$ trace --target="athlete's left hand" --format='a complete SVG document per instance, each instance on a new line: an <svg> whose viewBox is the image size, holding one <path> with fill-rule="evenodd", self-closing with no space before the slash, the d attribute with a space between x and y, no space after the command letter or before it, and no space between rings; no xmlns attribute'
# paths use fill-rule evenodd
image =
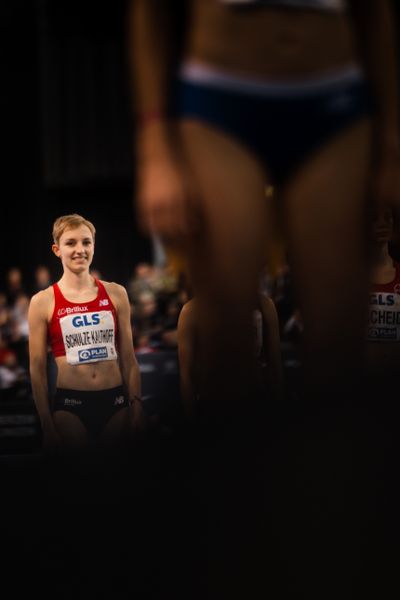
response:
<svg viewBox="0 0 400 600"><path fill-rule="evenodd" d="M135 400L131 406L130 415L130 427L132 433L135 437L142 434L146 431L147 427L147 421L146 416L141 403Z"/></svg>

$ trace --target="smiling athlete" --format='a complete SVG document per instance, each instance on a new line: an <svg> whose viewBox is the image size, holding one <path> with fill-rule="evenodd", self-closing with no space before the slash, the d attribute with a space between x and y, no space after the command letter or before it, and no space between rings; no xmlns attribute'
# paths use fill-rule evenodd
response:
<svg viewBox="0 0 400 600"><path fill-rule="evenodd" d="M93 277L89 272L94 253L95 228L91 222L76 214L58 217L53 226L53 252L62 261L63 275L58 282L33 296L29 308L30 354L30 370L33 395L42 426L44 448L60 446L68 450L84 449L93 442L108 446L119 444L132 431L142 425L142 414L140 392L140 374L133 347L129 302L125 288L115 283L107 283ZM49 343L57 365L56 393L52 403L49 398L47 371L47 349Z"/></svg>

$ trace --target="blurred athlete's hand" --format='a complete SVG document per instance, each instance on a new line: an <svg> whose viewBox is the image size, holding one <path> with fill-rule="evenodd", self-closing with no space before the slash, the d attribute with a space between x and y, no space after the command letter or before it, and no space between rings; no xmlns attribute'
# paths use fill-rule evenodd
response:
<svg viewBox="0 0 400 600"><path fill-rule="evenodd" d="M189 235L192 229L189 201L189 195L183 174L172 158L164 156L147 161L139 166L138 171L137 206L137 214L140 227L146 233L154 233L159 235L166 241L173 241Z"/></svg>

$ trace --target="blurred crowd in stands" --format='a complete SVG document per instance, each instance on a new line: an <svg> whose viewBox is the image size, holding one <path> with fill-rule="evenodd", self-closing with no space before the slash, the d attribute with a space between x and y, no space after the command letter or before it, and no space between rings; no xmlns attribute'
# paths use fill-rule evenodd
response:
<svg viewBox="0 0 400 600"><path fill-rule="evenodd" d="M125 284L130 299L132 311L132 324L136 354L138 355L168 350L175 351L177 347L177 326L179 314L182 307L190 298L190 289L183 274L177 275L176 269L169 265L161 267L142 262L136 265L130 278ZM26 397L30 395L28 348L28 309L31 296L38 291L44 289L53 283L52 275L48 266L40 265L34 271L33 285L28 287L21 269L17 267L10 268L7 273L4 287L0 292L0 382L1 398L14 397ZM302 323L300 314L293 303L292 286L290 272L288 266L283 266L275 278L271 278L267 272L263 273L260 280L260 291L272 298L275 303L279 318L282 348L290 353L301 341ZM93 269L92 274L101 279L103 274Z"/></svg>

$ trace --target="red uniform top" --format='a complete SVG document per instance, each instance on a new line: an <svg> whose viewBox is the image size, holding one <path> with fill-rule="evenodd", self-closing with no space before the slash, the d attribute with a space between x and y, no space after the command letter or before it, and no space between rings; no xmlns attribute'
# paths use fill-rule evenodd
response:
<svg viewBox="0 0 400 600"><path fill-rule="evenodd" d="M98 288L97 298L88 302L79 303L71 302L64 297L57 283L53 285L55 304L53 314L49 324L48 334L52 352L55 357L66 356L68 363L73 365L108 360L117 360L116 344L117 326L116 310L103 284L97 278L95 282Z"/></svg>
<svg viewBox="0 0 400 600"><path fill-rule="evenodd" d="M369 317L367 337L368 341L376 342L395 341L400 341L400 263L393 262L396 270L394 279L390 282L385 284L373 284L370 291L369 312Z"/></svg>

